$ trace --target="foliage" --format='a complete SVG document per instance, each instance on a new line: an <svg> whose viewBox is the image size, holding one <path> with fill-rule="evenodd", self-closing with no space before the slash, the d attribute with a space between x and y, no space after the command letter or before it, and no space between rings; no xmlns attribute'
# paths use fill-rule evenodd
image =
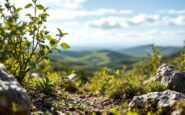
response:
<svg viewBox="0 0 185 115"><path fill-rule="evenodd" d="M170 59L169 63L171 63L173 65L178 66L176 67L183 69L181 70L185 70L185 43L184 41L184 45L181 51L177 54L173 55L172 59Z"/></svg>
<svg viewBox="0 0 185 115"><path fill-rule="evenodd" d="M108 71L109 71L106 67L103 71L98 74L99 77L101 77L103 78L98 80L98 85L100 92L104 94L105 92L106 94L106 90L111 90L111 88L113 88L114 83L115 79L114 76L110 75L108 75Z"/></svg>
<svg viewBox="0 0 185 115"><path fill-rule="evenodd" d="M122 83L124 84L119 87L116 87L115 91L111 92L110 98L115 99L131 99L135 96L141 94L142 91L140 86L134 85L136 84L126 83Z"/></svg>
<svg viewBox="0 0 185 115"><path fill-rule="evenodd" d="M54 82L50 80L46 75L45 78L39 81L39 84L41 85L39 85L42 92L44 92L46 94L50 94L54 91L53 87L54 89L53 85L54 87Z"/></svg>
<svg viewBox="0 0 185 115"><path fill-rule="evenodd" d="M109 96L114 99L127 98L132 98L134 96L139 94L140 90L139 84L140 82L138 78L136 81L136 79L129 77L131 76L127 74L129 73L125 73L125 71L126 67L124 66L123 65L123 69L117 70L112 74L109 70L105 68L101 72L97 72L91 80L91 82L86 86L89 90L94 91L98 91L103 94ZM130 80L131 79L133 80Z"/></svg>
<svg viewBox="0 0 185 115"><path fill-rule="evenodd" d="M37 4L37 0L32 0L32 3L27 4L24 8L18 8L13 4L10 3L9 0L5 0L5 2L4 6L0 6L0 44L1 56L0 54L1 61L5 63L7 69L13 73L19 82L22 83L25 77L28 72L33 71L33 69L37 68L37 65L45 59L48 59L48 55L52 53L52 52L56 50L59 51L58 47L59 45L64 49L70 48L69 47L69 45L65 43L61 43L60 41L62 37L63 37L68 33L63 33L58 27L57 29L59 33L55 36L59 38L52 37L46 29L45 23L49 15L47 12L48 7L47 9L41 4ZM27 19L25 20L21 20L20 15L21 10L32 10L33 13L27 13L26 15Z"/></svg>
<svg viewBox="0 0 185 115"><path fill-rule="evenodd" d="M119 69L114 72L113 73L109 71L110 70L106 68L104 69L100 72L95 73L94 77L90 80L92 81L87 85L86 86L88 90L93 91L97 91L103 94L108 96L112 99L131 99L135 96L147 93L149 92L162 91L166 90L166 86L165 86L158 82L152 82L149 84L147 84L143 85L143 82L149 78L144 75L142 76L137 74L135 70L126 70L126 67L124 66L122 67L124 68L119 70Z"/></svg>
<svg viewBox="0 0 185 115"><path fill-rule="evenodd" d="M109 114L107 115L120 115L121 113L121 111L119 107L112 107L114 108L110 108L107 113Z"/></svg>
<svg viewBox="0 0 185 115"><path fill-rule="evenodd" d="M132 112L130 111L125 114L127 115L138 115L140 114L136 112Z"/></svg>
<svg viewBox="0 0 185 115"><path fill-rule="evenodd" d="M185 101L183 100L179 100L181 101L178 101L175 107L176 110L179 110L180 114L184 115L185 113Z"/></svg>
<svg viewBox="0 0 185 115"><path fill-rule="evenodd" d="M154 81L150 82L150 83L145 85L143 88L145 92L150 92L163 91L167 89L167 87L159 82L155 82Z"/></svg>
<svg viewBox="0 0 185 115"><path fill-rule="evenodd" d="M153 45L152 46L152 52L148 54L151 64L152 63L151 67L152 65L152 71L156 71L161 64L161 58L159 50L160 52L160 50Z"/></svg>
<svg viewBox="0 0 185 115"><path fill-rule="evenodd" d="M74 92L78 91L78 85L79 85L77 81L75 82L76 81L66 80L61 80L60 85L61 88L65 89L65 90L70 92Z"/></svg>
<svg viewBox="0 0 185 115"><path fill-rule="evenodd" d="M57 114L57 111L61 109L64 105L65 104L61 101L59 102L54 102L52 105L51 110L53 114Z"/></svg>
<svg viewBox="0 0 185 115"><path fill-rule="evenodd" d="M110 92L116 89L114 88L118 86L122 83L121 75L120 77L121 74L118 75L118 71L118 70L116 71L117 73L116 72L114 76L114 74L109 74L111 73L109 69L105 68L102 71L98 72L96 72L94 76L91 79L90 83L89 83L85 86L87 89L88 90L96 92L100 92L100 93L105 95L109 95Z"/></svg>
<svg viewBox="0 0 185 115"><path fill-rule="evenodd" d="M148 54L148 58L143 60L144 61L140 61L133 66L133 70L131 70L135 73L133 74L144 76L150 77L150 76L154 75L157 70L158 67L162 64L162 60L160 54L159 50L160 52L160 50L153 45L152 46L152 52L149 52Z"/></svg>

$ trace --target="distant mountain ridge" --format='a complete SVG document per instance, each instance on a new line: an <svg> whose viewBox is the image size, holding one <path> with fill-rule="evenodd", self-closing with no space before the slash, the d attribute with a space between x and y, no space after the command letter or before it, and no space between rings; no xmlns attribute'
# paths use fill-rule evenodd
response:
<svg viewBox="0 0 185 115"><path fill-rule="evenodd" d="M54 54L50 56L52 60L52 61L56 61L60 60L63 63L67 63L76 64L76 66L95 66L102 67L119 68L123 66L121 65L129 65L134 63L140 59L132 56L131 56L120 53L115 51L107 50L100 50L98 51L65 51L61 53L54 53Z"/></svg>
<svg viewBox="0 0 185 115"><path fill-rule="evenodd" d="M147 53L150 53L151 51L151 47L153 46L149 44L149 45L138 46L130 48L124 49L121 51L120 52L127 55L138 57L147 57ZM178 47L166 46L155 46L155 47L160 49L160 54L163 56L167 56L178 52L183 48Z"/></svg>
<svg viewBox="0 0 185 115"><path fill-rule="evenodd" d="M116 69L122 67L122 65L125 65L130 66L136 62L142 59L147 57L147 53L150 53L151 51L151 45L142 45L144 46L139 46L131 48L124 49L121 51L102 50L94 51L64 51L61 53L55 53L50 56L53 62L54 61L59 61L64 64L64 63L68 63L68 65L84 68L89 67L95 68L98 67L103 67L114 68ZM160 52L162 56L167 58L169 56L178 53L181 49L182 48L176 47L164 47L158 46L156 47L160 49Z"/></svg>

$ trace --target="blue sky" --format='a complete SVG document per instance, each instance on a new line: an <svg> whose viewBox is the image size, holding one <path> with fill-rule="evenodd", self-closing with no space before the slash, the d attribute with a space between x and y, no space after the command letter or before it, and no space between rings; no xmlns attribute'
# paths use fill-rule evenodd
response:
<svg viewBox="0 0 185 115"><path fill-rule="evenodd" d="M77 47L81 47L85 48L88 47L92 47L113 48L120 48L129 47L153 43L157 45L169 46L182 46L185 39L185 0L37 0L41 3L51 8L49 10L50 17L49 17L47 25L53 35L56 31L55 27L61 27L64 31L70 34L62 40L69 43L73 49ZM28 2L24 0L13 0L18 6L22 6Z"/></svg>

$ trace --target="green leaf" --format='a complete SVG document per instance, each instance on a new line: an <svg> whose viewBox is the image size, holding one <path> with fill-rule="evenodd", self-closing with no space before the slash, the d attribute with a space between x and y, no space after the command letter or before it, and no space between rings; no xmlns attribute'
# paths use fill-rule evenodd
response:
<svg viewBox="0 0 185 115"><path fill-rule="evenodd" d="M32 69L35 68L36 68L36 63L32 62L30 62L29 65Z"/></svg>
<svg viewBox="0 0 185 115"><path fill-rule="evenodd" d="M46 46L41 44L39 45L40 49L44 49L45 47Z"/></svg>
<svg viewBox="0 0 185 115"><path fill-rule="evenodd" d="M45 51L44 50L40 50L39 52L40 56L44 56L45 55Z"/></svg>
<svg viewBox="0 0 185 115"><path fill-rule="evenodd" d="M69 49L70 47L67 43L63 43L59 46L61 46L61 48L65 49Z"/></svg>
<svg viewBox="0 0 185 115"><path fill-rule="evenodd" d="M40 4L35 6L40 10L44 10L44 6Z"/></svg>
<svg viewBox="0 0 185 115"><path fill-rule="evenodd" d="M48 80L47 85L51 85L50 86L54 84L54 82L53 81L49 81Z"/></svg>
<svg viewBox="0 0 185 115"><path fill-rule="evenodd" d="M62 33L62 32L60 28L57 28L57 31L58 29L60 36Z"/></svg>
<svg viewBox="0 0 185 115"><path fill-rule="evenodd" d="M30 2L29 4L26 5L25 8L29 8L33 6Z"/></svg>
<svg viewBox="0 0 185 115"><path fill-rule="evenodd" d="M56 39L52 39L50 42L50 46L53 47L57 42L57 40Z"/></svg>
<svg viewBox="0 0 185 115"><path fill-rule="evenodd" d="M58 36L63 37L64 36L68 34L69 33L64 33L60 30L62 29L57 28L57 29L59 33L60 34L55 35Z"/></svg>
<svg viewBox="0 0 185 115"><path fill-rule="evenodd" d="M28 13L28 14L25 15L31 17L31 16L32 15Z"/></svg>
<svg viewBox="0 0 185 115"><path fill-rule="evenodd" d="M48 41L51 41L53 39L51 35L47 35L46 37Z"/></svg>
<svg viewBox="0 0 185 115"><path fill-rule="evenodd" d="M6 2L5 7L8 9L10 9L10 5L7 3Z"/></svg>
<svg viewBox="0 0 185 115"><path fill-rule="evenodd" d="M42 36L44 34L44 30L41 30L40 33Z"/></svg>
<svg viewBox="0 0 185 115"><path fill-rule="evenodd" d="M22 8L18 8L17 7L16 12L20 12L18 11L22 10Z"/></svg>

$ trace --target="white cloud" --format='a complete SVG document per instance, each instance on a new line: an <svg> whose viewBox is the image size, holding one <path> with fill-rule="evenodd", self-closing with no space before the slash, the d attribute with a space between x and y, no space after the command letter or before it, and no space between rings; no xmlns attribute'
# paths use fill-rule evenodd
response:
<svg viewBox="0 0 185 115"><path fill-rule="evenodd" d="M179 25L185 25L185 16L179 15L181 16L177 16L173 21L172 19L172 24Z"/></svg>
<svg viewBox="0 0 185 115"><path fill-rule="evenodd" d="M84 27L84 26L85 25L81 24L79 31L74 31L78 29L70 30L69 29L70 33L68 37L67 42L73 46L78 46L85 47L86 45L90 47L100 47L98 46L105 47L103 46L111 48L112 47L124 47L147 44L154 43L158 45L173 45L173 46L177 45L181 45L183 44L185 32L182 30L169 30L153 29L139 30L141 31L127 30L127 29L123 31L123 30L118 29L110 30L99 29L89 28Z"/></svg>
<svg viewBox="0 0 185 115"><path fill-rule="evenodd" d="M107 29L116 29L128 27L136 25L154 25L159 26L163 25L168 26L184 26L185 24L185 17L184 15L180 15L171 17L168 17L164 16L164 17L157 15L138 14L138 15L126 19L122 17L110 17L102 18L94 20L88 21L87 24L89 27Z"/></svg>
<svg viewBox="0 0 185 115"><path fill-rule="evenodd" d="M83 10L51 10L50 9L49 14L51 14L51 18L49 19L73 19L78 17L91 16L100 16L108 14L114 14L117 12L113 9L98 9L94 10L89 10L91 11Z"/></svg>
<svg viewBox="0 0 185 115"><path fill-rule="evenodd" d="M117 43L123 44L127 46L135 46L136 44L139 45L155 43L157 45L172 45L174 46L181 45L183 44L185 32L182 30L165 30L153 29L149 29L151 30L139 31L131 31L117 32L112 35L113 37L117 39ZM113 43L115 39L113 39L112 41ZM176 40L173 39L177 38L176 39Z"/></svg>
<svg viewBox="0 0 185 115"><path fill-rule="evenodd" d="M51 14L50 19L55 19L55 20L59 19L57 20L62 19L74 19L80 17L87 17L92 16L90 17L97 16L113 15L124 14L130 14L133 12L130 10L117 10L113 9L101 8L102 9L88 10L64 10L60 9L56 10L49 10L49 14Z"/></svg>
<svg viewBox="0 0 185 115"><path fill-rule="evenodd" d="M75 10L80 8L85 1L86 3L86 0L37 0L39 4L42 4L48 7L52 7L54 9L64 9L71 10ZM31 0L10 0L12 4L13 3L17 5L15 6L23 7L27 4L33 1Z"/></svg>
<svg viewBox="0 0 185 115"><path fill-rule="evenodd" d="M158 15L150 15L144 14L140 14L135 16L130 20L132 21L129 21L131 24L136 25L145 23L150 22L150 23L159 21L160 20L160 16Z"/></svg>
<svg viewBox="0 0 185 115"><path fill-rule="evenodd" d="M158 15L152 15L140 14L138 15L137 15L129 19L127 19L120 17L113 17L101 18L96 20L88 21L87 24L88 25L91 27L102 28L106 29L117 28L122 28L127 27L133 25L139 25L149 23L156 23L160 20L160 16Z"/></svg>
<svg viewBox="0 0 185 115"><path fill-rule="evenodd" d="M185 25L185 16L183 15L178 15L180 16L172 17L163 17L162 21L160 22L163 24L170 25L181 26Z"/></svg>
<svg viewBox="0 0 185 115"><path fill-rule="evenodd" d="M55 6L60 8L61 10L61 8L69 10L74 10L79 9L86 0L58 0L58 4L55 4ZM47 0L50 1L51 3L55 0Z"/></svg>
<svg viewBox="0 0 185 115"><path fill-rule="evenodd" d="M88 26L97 28L110 29L116 28L116 29L124 27L127 27L128 26L128 22L124 19L119 17L110 17L106 18L102 18L100 19L87 22L87 24Z"/></svg>
<svg viewBox="0 0 185 115"><path fill-rule="evenodd" d="M178 10L174 9L169 9L171 10L162 10L158 13L163 13L172 14L176 15L174 14L185 14L185 9Z"/></svg>
<svg viewBox="0 0 185 115"><path fill-rule="evenodd" d="M123 14L130 14L134 11L127 9L118 10L111 8L102 8L90 10L83 10L79 8L81 8L83 3L87 1L88 0L38 0L38 4L42 3L45 7L49 7L49 9L48 11L50 15L49 19L53 20L70 19L74 19L79 17L96 16L110 15ZM19 7L23 7L27 4L33 0L10 0L12 3ZM26 12L25 10L20 13L25 14L26 14Z"/></svg>

